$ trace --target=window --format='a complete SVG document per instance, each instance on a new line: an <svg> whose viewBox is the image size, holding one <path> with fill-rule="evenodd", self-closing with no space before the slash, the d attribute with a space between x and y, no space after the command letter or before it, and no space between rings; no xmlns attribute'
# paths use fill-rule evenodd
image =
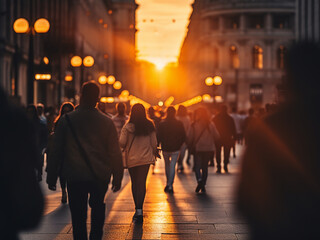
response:
<svg viewBox="0 0 320 240"><path fill-rule="evenodd" d="M228 29L239 29L240 19L240 17L238 16L228 16L230 17L226 17L225 20L225 28Z"/></svg>
<svg viewBox="0 0 320 240"><path fill-rule="evenodd" d="M284 69L284 63L285 55L287 51L286 47L285 47L282 45L278 48L277 53L277 67L280 69Z"/></svg>
<svg viewBox="0 0 320 240"><path fill-rule="evenodd" d="M292 15L287 14L284 14L280 15L273 15L273 28L278 29L292 29L293 27L293 23L294 19Z"/></svg>
<svg viewBox="0 0 320 240"><path fill-rule="evenodd" d="M219 18L217 17L213 17L215 18L211 18L210 25L211 29L214 30L218 30L219 28Z"/></svg>
<svg viewBox="0 0 320 240"><path fill-rule="evenodd" d="M230 61L230 67L234 69L238 69L239 67L239 63L240 65L239 59L238 50L236 46L232 45L231 47L230 45L229 53L230 59L229 63Z"/></svg>
<svg viewBox="0 0 320 240"><path fill-rule="evenodd" d="M264 28L264 22L265 16L263 15L248 15L247 20L248 28L253 29L260 29Z"/></svg>
<svg viewBox="0 0 320 240"><path fill-rule="evenodd" d="M263 99L263 88L262 84L250 84L250 99L251 103L262 103Z"/></svg>
<svg viewBox="0 0 320 240"><path fill-rule="evenodd" d="M259 46L255 45L257 46L254 46L253 50L252 54L253 52L253 68L256 69L263 69L263 49Z"/></svg>

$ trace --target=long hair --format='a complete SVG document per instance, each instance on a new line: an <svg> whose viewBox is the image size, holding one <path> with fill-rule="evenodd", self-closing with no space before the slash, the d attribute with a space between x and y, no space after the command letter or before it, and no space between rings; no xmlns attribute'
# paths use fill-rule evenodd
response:
<svg viewBox="0 0 320 240"><path fill-rule="evenodd" d="M156 130L155 129L153 122L147 118L145 107L141 104L138 103L138 104L133 105L132 109L131 110L129 122L130 123L134 124L135 128L135 135L138 136L144 136L148 135L152 132Z"/></svg>
<svg viewBox="0 0 320 240"><path fill-rule="evenodd" d="M75 109L74 105L70 102L66 102L62 104L59 111L59 115L56 118L54 122L56 124L63 115L74 110Z"/></svg>
<svg viewBox="0 0 320 240"><path fill-rule="evenodd" d="M208 125L211 121L210 116L207 109L204 107L198 107L200 108L196 109L195 114L195 121L201 122L202 123L206 125Z"/></svg>

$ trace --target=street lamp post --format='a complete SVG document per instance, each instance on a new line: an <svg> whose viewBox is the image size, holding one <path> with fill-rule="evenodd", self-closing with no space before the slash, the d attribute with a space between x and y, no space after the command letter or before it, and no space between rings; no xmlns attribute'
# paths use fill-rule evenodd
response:
<svg viewBox="0 0 320 240"><path fill-rule="evenodd" d="M215 105L215 97L216 87L221 85L223 80L221 76L214 76L213 78L211 77L207 77L205 80L205 84L210 87L212 87L212 93L213 101L213 105Z"/></svg>
<svg viewBox="0 0 320 240"><path fill-rule="evenodd" d="M48 32L50 28L50 24L48 20L44 18L37 19L34 24L30 26L28 21L24 18L20 18L14 21L13 28L16 33L20 34L24 33L29 34L29 50L28 54L27 77L27 103L29 104L33 104L34 102L34 81L35 77L34 64L34 35L37 33L46 33ZM30 7L30 14L31 18L33 16L32 11L32 4Z"/></svg>

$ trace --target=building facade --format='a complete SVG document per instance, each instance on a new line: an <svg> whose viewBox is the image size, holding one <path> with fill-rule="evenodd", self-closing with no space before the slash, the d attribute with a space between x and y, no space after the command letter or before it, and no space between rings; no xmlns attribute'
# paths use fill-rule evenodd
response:
<svg viewBox="0 0 320 240"><path fill-rule="evenodd" d="M49 59L48 68L52 78L48 81L34 81L34 102L41 102L48 106L56 106L65 101L72 101L78 104L81 84L89 80L97 80L102 75L114 75L117 80L123 81L123 85L130 85L125 82L134 81L135 51L135 10L137 6L134 1L102 0L84 0L80 1L74 0L0 0L0 84L11 97L23 105L27 105L27 78L30 34L16 34L13 29L13 22L19 18L26 18L31 26L37 18L46 18L50 23L50 29L48 33L34 35L34 73L44 65L43 58ZM87 56L92 56L94 60L94 65L86 68L83 64L79 67L72 67L70 61L73 56L79 56L83 59ZM107 86L102 86L102 95L107 94ZM121 43L121 39L125 40L126 44ZM127 13L131 13L128 18Z"/></svg>
<svg viewBox="0 0 320 240"><path fill-rule="evenodd" d="M245 110L251 107L258 107L268 103L274 103L277 99L277 86L283 77L284 57L286 50L295 37L295 0L289 0L235 0L231 1L215 0L196 0L193 5L193 10L188 28L188 32L182 47L179 60L179 65L189 83L192 87L190 91L193 96L198 94L211 93L212 89L205 85L205 79L210 76L222 76L223 84L215 88L215 95L219 95L224 103L239 110Z"/></svg>

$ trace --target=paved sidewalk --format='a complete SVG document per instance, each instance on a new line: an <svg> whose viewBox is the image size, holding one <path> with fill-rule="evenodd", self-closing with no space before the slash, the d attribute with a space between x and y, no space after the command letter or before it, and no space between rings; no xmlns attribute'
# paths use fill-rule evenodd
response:
<svg viewBox="0 0 320 240"><path fill-rule="evenodd" d="M185 165L186 170L183 174L179 173L176 176L173 195L165 194L163 190L166 182L165 178L163 161L158 161L154 170L154 175L150 172L147 185L147 193L144 208L144 224L141 226L132 224L131 220L134 213L134 205L131 193L131 186L127 170L124 178L122 191L115 194L111 192L107 192L107 207L104 239L210 239L237 240L248 239L248 231L245 222L234 210L235 203L234 194L234 190L239 169L239 158L231 158L230 174L215 174L215 168L210 167L206 195L198 195L194 192L196 185L194 174L190 168ZM21 234L22 240L33 240L72 239L72 233L71 220L68 205L64 205L60 204L61 192L50 192L44 188L47 201L45 213L41 226L32 232ZM241 150L238 146L238 157L240 154Z"/></svg>

